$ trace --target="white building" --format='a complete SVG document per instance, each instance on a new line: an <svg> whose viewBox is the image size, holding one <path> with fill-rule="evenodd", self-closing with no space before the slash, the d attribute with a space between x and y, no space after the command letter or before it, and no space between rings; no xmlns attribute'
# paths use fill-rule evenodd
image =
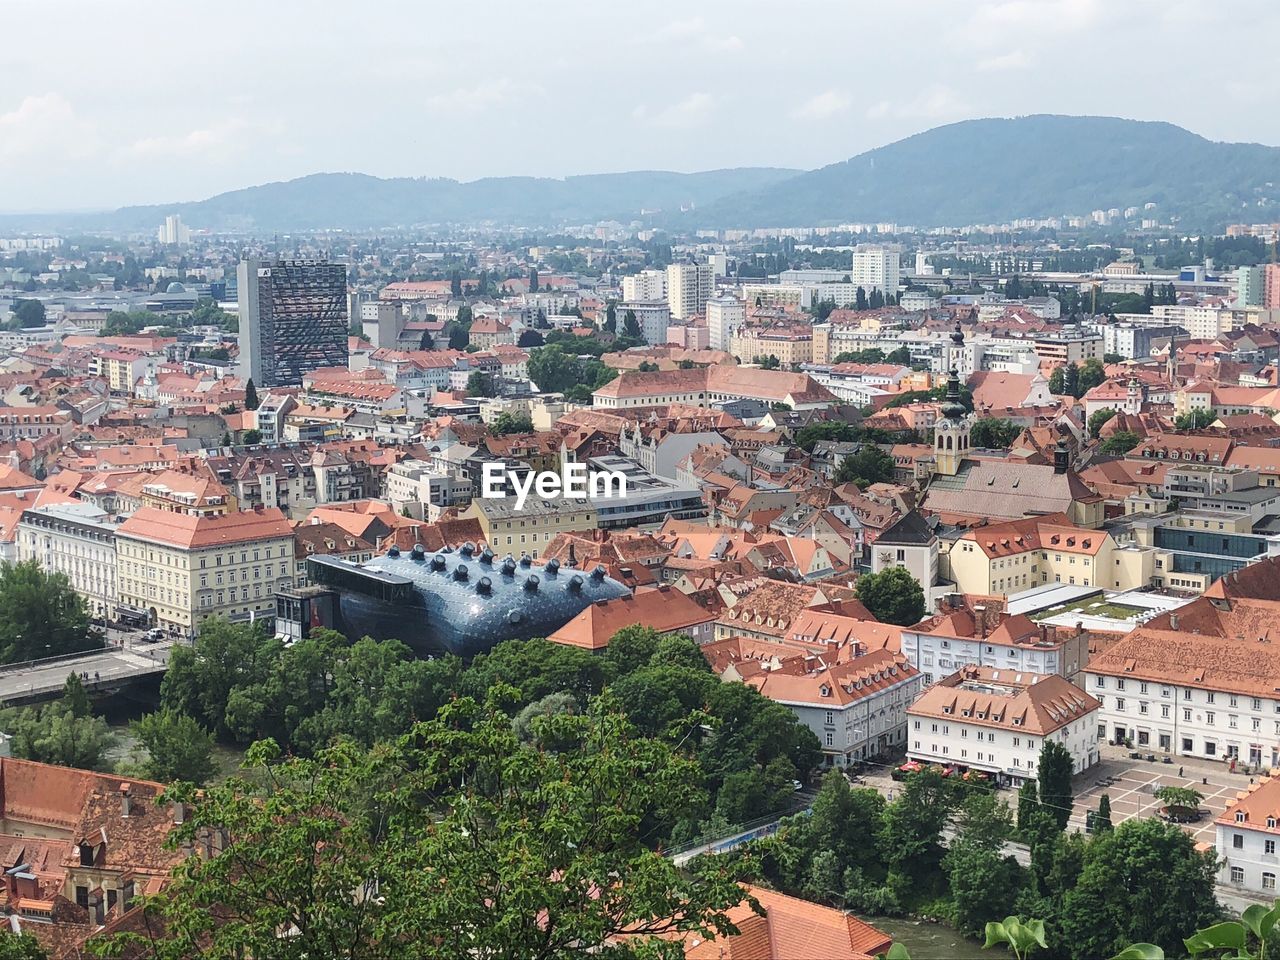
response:
<svg viewBox="0 0 1280 960"><path fill-rule="evenodd" d="M627 312L634 313L642 336L649 345L660 345L666 343L667 333L671 318L671 311L666 301L660 299L651 301L625 301L617 307L618 333L622 332Z"/></svg>
<svg viewBox="0 0 1280 960"><path fill-rule="evenodd" d="M732 338L746 321L746 305L744 301L730 296L710 298L705 305L706 319L709 335L709 350L727 350Z"/></svg>
<svg viewBox="0 0 1280 960"><path fill-rule="evenodd" d="M666 273L666 294L672 318L682 320L703 313L706 304L714 292L714 270L710 264L676 263L668 266Z"/></svg>
<svg viewBox="0 0 1280 960"><path fill-rule="evenodd" d="M157 238L160 243L170 245L185 245L190 243L190 229L182 221L180 215L171 214L166 216L165 220L157 232Z"/></svg>
<svg viewBox="0 0 1280 960"><path fill-rule="evenodd" d="M877 650L838 664L823 665L809 673L796 674L786 670L763 670L757 675L743 678L768 698L788 707L819 739L827 766L840 766L900 749L906 741L907 711L921 690L923 678L902 657L887 650Z"/></svg>
<svg viewBox="0 0 1280 960"><path fill-rule="evenodd" d="M1221 859L1218 882L1232 887L1273 898L1277 896L1277 875L1280 871L1280 857L1277 853L1277 843L1280 839L1280 778L1265 777L1230 805L1215 821L1217 854Z"/></svg>
<svg viewBox="0 0 1280 960"><path fill-rule="evenodd" d="M978 606L971 615L961 610L962 617L949 617L936 627L902 628L900 650L925 676L928 684L967 665L978 665L1023 673L1056 674L1073 681L1088 663L1088 633L1054 630L1035 623L1025 616L1009 616L992 629L987 628L986 619L992 613ZM972 632L959 630L957 624L963 618ZM945 604L941 612L945 615L952 612Z"/></svg>
<svg viewBox="0 0 1280 960"><path fill-rule="evenodd" d="M1013 670L971 666L963 668L926 690L908 709L909 727L908 756L919 761L961 766L990 773L1000 782L1018 783L1038 776L1036 767L1041 748L1046 740L1059 741L1072 755L1074 774L1090 768L1099 758L1096 718L1097 701L1058 675L1025 673Z"/></svg>
<svg viewBox="0 0 1280 960"><path fill-rule="evenodd" d="M17 554L20 561L35 559L45 572L66 574L76 592L85 599L91 616L101 618L115 618L118 601L116 531L121 524L109 520L107 512L86 501L45 505L24 511L17 527Z"/></svg>
<svg viewBox="0 0 1280 960"><path fill-rule="evenodd" d="M922 515L912 509L877 537L871 551L871 572L878 573L893 567L903 567L920 583L925 597L926 609L932 610L941 596L955 590L955 584L941 579L939 572L939 540Z"/></svg>
<svg viewBox="0 0 1280 960"><path fill-rule="evenodd" d="M851 282L855 288L861 286L868 295L873 290L879 290L885 294L897 295L900 281L900 260L901 248L896 244L882 245L860 245L854 249L852 260Z"/></svg>
<svg viewBox="0 0 1280 960"><path fill-rule="evenodd" d="M622 296L624 301L650 301L665 300L667 292L667 275L665 271L654 269L646 269L637 274L622 278Z"/></svg>

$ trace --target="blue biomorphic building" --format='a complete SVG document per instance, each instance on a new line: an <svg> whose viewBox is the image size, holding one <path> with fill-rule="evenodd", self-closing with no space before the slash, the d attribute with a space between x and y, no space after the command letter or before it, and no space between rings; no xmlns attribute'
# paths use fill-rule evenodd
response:
<svg viewBox="0 0 1280 960"><path fill-rule="evenodd" d="M334 628L353 638L400 639L422 657L447 652L469 657L506 640L548 636L596 601L628 596L631 590L607 575L603 567L582 571L552 559L536 567L528 556L498 558L490 549L467 544L459 549L427 553L420 544L406 552L393 547L385 554L359 565L327 556L308 557L308 576L320 591L283 594L278 602L285 619ZM292 603L306 604L306 610L289 608Z"/></svg>

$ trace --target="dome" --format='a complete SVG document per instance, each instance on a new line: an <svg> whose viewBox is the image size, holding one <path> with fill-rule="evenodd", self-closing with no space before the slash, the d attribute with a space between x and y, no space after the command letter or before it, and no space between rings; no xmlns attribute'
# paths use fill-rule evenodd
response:
<svg viewBox="0 0 1280 960"><path fill-rule="evenodd" d="M956 346L963 346L965 339L964 334L958 319L950 338Z"/></svg>
<svg viewBox="0 0 1280 960"><path fill-rule="evenodd" d="M351 637L371 636L377 639L399 639L422 657L446 652L468 657L485 651L505 640L548 636L596 601L631 595L629 588L607 576L603 567L579 571L550 564L539 566L509 557L494 565L491 554L477 556L473 545L456 552L437 552L429 557L418 551L380 556L360 565L325 556L308 558L308 574L314 582L337 590L340 623L332 625Z"/></svg>
<svg viewBox="0 0 1280 960"><path fill-rule="evenodd" d="M187 290L184 284L178 281L172 281L167 285L165 293L176 294L186 293Z"/></svg>

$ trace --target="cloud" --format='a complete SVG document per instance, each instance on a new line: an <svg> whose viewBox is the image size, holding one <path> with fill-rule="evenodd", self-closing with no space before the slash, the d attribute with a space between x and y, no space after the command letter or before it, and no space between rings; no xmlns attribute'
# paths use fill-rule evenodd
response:
<svg viewBox="0 0 1280 960"><path fill-rule="evenodd" d="M474 86L431 95L426 100L427 104L437 111L455 113L474 113L519 100L526 96L541 93L541 88L534 85L515 82L508 77L503 76L482 82Z"/></svg>
<svg viewBox="0 0 1280 960"><path fill-rule="evenodd" d="M659 127L684 129L696 126L705 121L715 103L715 98L704 92L696 92L677 102L652 113L644 103L636 107L632 113L633 119Z"/></svg>
<svg viewBox="0 0 1280 960"><path fill-rule="evenodd" d="M827 119L847 111L851 104L851 99L848 94L832 89L816 95L797 107L792 113L793 118L811 120L822 120Z"/></svg>
<svg viewBox="0 0 1280 960"><path fill-rule="evenodd" d="M703 17L695 16L690 18L668 22L656 32L655 39L687 39L696 38L704 34L706 30L706 23Z"/></svg>
<svg viewBox="0 0 1280 960"><path fill-rule="evenodd" d="M715 52L735 52L743 49L745 45L742 39L736 35L729 35L722 37L708 36L704 41L704 46L709 50Z"/></svg>
<svg viewBox="0 0 1280 960"><path fill-rule="evenodd" d="M214 126L196 129L181 134L153 136L139 139L124 148L123 153L129 157L174 158L220 155L237 146L237 137L247 125L241 120L231 120Z"/></svg>
<svg viewBox="0 0 1280 960"><path fill-rule="evenodd" d="M77 115L70 101L60 94L52 92L41 95L25 97L14 110L0 114L0 157L10 158L38 155L56 148L60 153L66 150L80 154L90 153L90 140L96 140L92 125Z"/></svg>
<svg viewBox="0 0 1280 960"><path fill-rule="evenodd" d="M1075 31L1093 26L1098 20L1102 12L1101 0L1005 0L1001 2L984 3L978 8L969 26L972 33L996 43L1003 42L1008 34L1015 33L1040 32L1057 34L1066 31Z"/></svg>
<svg viewBox="0 0 1280 960"><path fill-rule="evenodd" d="M977 62L976 69L981 72L996 72L1022 69L1030 66L1030 58L1021 50L1015 50L1008 53L987 58Z"/></svg>
<svg viewBox="0 0 1280 960"><path fill-rule="evenodd" d="M971 108L953 88L938 83L920 92L911 100L895 103L885 99L877 102L866 111L866 116L871 119L890 117L935 120L945 120L968 114Z"/></svg>
<svg viewBox="0 0 1280 960"><path fill-rule="evenodd" d="M735 52L743 49L745 45L740 36L732 34L722 35L714 31L713 27L700 15L689 18L671 21L644 37L644 41L651 43L669 44L676 43L699 47L709 52L726 53Z"/></svg>

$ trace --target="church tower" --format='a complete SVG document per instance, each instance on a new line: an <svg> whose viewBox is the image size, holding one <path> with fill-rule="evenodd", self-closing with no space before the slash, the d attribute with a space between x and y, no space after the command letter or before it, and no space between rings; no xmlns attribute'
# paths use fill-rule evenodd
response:
<svg viewBox="0 0 1280 960"><path fill-rule="evenodd" d="M1124 412L1129 415L1136 416L1141 413L1143 399L1141 386L1136 378L1131 378L1128 383Z"/></svg>
<svg viewBox="0 0 1280 960"><path fill-rule="evenodd" d="M940 409L940 419L936 422L934 430L934 448L936 471L940 475L953 476L957 474L963 459L969 452L970 434L972 419L960 398L960 384L957 368L953 365L950 372L946 397ZM951 339L954 343L953 356L961 355L964 342L963 333L958 323Z"/></svg>

